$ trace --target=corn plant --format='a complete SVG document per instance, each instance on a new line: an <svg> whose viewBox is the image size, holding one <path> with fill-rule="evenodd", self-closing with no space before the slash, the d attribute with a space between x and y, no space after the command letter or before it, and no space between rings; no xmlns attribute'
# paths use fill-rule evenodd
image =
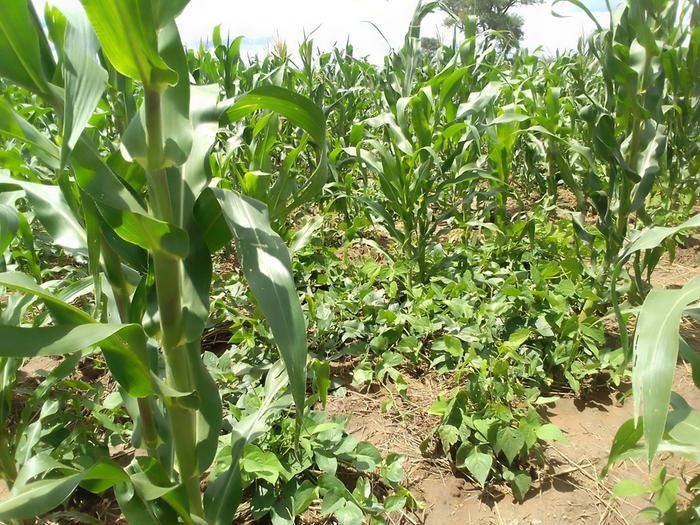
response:
<svg viewBox="0 0 700 525"><path fill-rule="evenodd" d="M132 523L230 523L242 496L239 462L244 446L262 433L279 393L289 385L300 421L304 411L306 374L305 325L292 275L289 251L270 226L266 205L236 192L215 187L211 179L209 156L220 128L259 110L275 111L311 132L320 146L324 143L325 125L321 114L308 100L281 87L260 88L237 98L218 101L218 87L190 86L187 59L174 20L188 2L83 0L83 8L64 12L65 33L51 34L57 60L30 1L6 1L0 21L0 77L28 91L55 115L59 124L55 137L39 132L4 99L0 100L0 133L22 143L41 160L51 179L31 182L22 172L0 172L0 188L11 200L24 199L43 228L66 254L87 261L92 307L83 310L33 275L15 271L0 273L0 285L41 305L47 315L40 324L6 312L0 328L2 362L35 356L65 355L71 364L99 351L119 387L125 405L134 422L133 445L145 452L124 469L108 457L53 458L37 456L18 466L17 438L4 429L0 443L0 471L12 489L9 497L0 503L0 520L17 523L57 506L79 486L97 493L112 488L127 520ZM201 338L208 314L211 254L233 240L255 301L268 320L286 370L269 372L264 402L257 413L232 428L230 469L209 482L204 495L200 486L215 456L222 429L222 406L216 384L201 361ZM90 125L97 105L109 104L115 96L138 104L120 136L104 137ZM4 203L1 231L18 232L19 217ZM320 147L317 159L319 177L325 173L325 151ZM119 144L119 159L110 148L112 140Z"/></svg>
<svg viewBox="0 0 700 525"><path fill-rule="evenodd" d="M605 472L616 462L632 457L646 458L650 467L657 454L664 452L680 455L696 462L700 461L700 429L700 412L673 390L673 381L679 355L690 364L694 385L700 389L700 358L679 333L682 318L686 316L696 321L700 319L700 278L696 277L679 289L654 289L648 294L638 314L633 347L634 366L632 372L634 408L634 417L621 426L614 439ZM616 493L621 496L639 496L650 492L655 494L655 505L641 512L647 517L660 522L692 523L700 519L700 495L698 491L699 476L695 476L688 482L688 491L695 496L686 510L681 511L678 502L680 480L676 478L666 479L665 467L649 485L623 480L616 487ZM644 230L626 247L625 256L641 250L650 250L658 246L668 237L682 230L700 226L700 214L675 228L655 227Z"/></svg>
<svg viewBox="0 0 700 525"><path fill-rule="evenodd" d="M611 17L612 24L609 30L600 29L586 43L596 62L590 66L599 69L603 81L578 97L580 117L586 124L582 137L585 147L571 142L579 154L580 162L587 164L586 176L589 180L589 197L598 215L597 228L604 240L602 271L606 272L613 266L625 242L631 224L651 225L646 206L651 190L663 179L667 169L669 131L664 112L668 97L668 78L673 69L666 66L670 50L689 36L685 15L678 2L668 1L654 6L641 3L622 5ZM581 217L577 217L576 224L583 238L594 239L586 233ZM594 257L601 252L594 246ZM597 168L600 161L603 173ZM612 277L613 286L617 276Z"/></svg>

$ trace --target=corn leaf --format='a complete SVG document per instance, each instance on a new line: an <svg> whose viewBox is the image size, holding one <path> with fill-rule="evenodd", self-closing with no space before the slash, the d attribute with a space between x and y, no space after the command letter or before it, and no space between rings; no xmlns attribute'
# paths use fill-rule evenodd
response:
<svg viewBox="0 0 700 525"><path fill-rule="evenodd" d="M108 460L101 460L81 472L69 473L58 478L45 479L26 483L29 479L53 470L68 470L64 466L49 457L40 455L34 457L26 463L18 475L16 482L9 496L0 502L0 520L22 520L47 512L64 502L80 484L95 492L102 492L120 482L128 481L129 477L123 469L116 464Z"/></svg>
<svg viewBox="0 0 700 525"><path fill-rule="evenodd" d="M644 436L648 451L648 461L651 462L663 437L671 394L672 384L679 347L679 325L684 311L689 304L700 300L700 277L695 277L681 289L659 290L652 290L645 300L640 312L635 333L634 348L635 361L633 371L634 418L637 422L641 414L644 420Z"/></svg>
<svg viewBox="0 0 700 525"><path fill-rule="evenodd" d="M636 235L628 245L624 248L619 257L620 261L624 261L634 253L638 251L653 249L658 246L667 238L689 228L696 228L700 227L700 214L697 214L676 227L670 227L654 226L643 230Z"/></svg>
<svg viewBox="0 0 700 525"><path fill-rule="evenodd" d="M86 238L85 231L72 212L59 187L29 182L12 178L7 175L5 171L0 170L0 192L9 190L14 191L18 189L22 189L36 216L56 244L70 251L84 252L86 248Z"/></svg>
<svg viewBox="0 0 700 525"><path fill-rule="evenodd" d="M22 492L9 496L0 503L0 521L27 519L48 511L59 505L68 498L77 487L84 476L81 472L70 476L54 479L46 479L27 484L23 488Z"/></svg>
<svg viewBox="0 0 700 525"><path fill-rule="evenodd" d="M297 417L301 418L304 411L306 379L306 327L291 268L291 259L288 249L278 234L271 229L266 206L255 200L232 191L213 188L210 192L219 204L221 214L236 240L244 273L255 298L269 323L275 340L289 375L292 394L297 408Z"/></svg>
<svg viewBox="0 0 700 525"><path fill-rule="evenodd" d="M48 92L47 78L52 72L46 71L47 49L46 39L34 19L35 15L31 3L24 0L4 0L2 7L2 16L0 16L0 75L36 93L44 93Z"/></svg>
<svg viewBox="0 0 700 525"><path fill-rule="evenodd" d="M149 88L161 89L163 85L176 85L179 76L163 61L158 51L156 28L151 3L138 0L81 0L105 54L114 67L125 76L142 82Z"/></svg>
<svg viewBox="0 0 700 525"><path fill-rule="evenodd" d="M65 165L69 154L86 126L100 99L107 83L107 72L100 64L97 57L99 49L99 44L87 17L82 9L68 9L64 49L64 65L63 72L65 84L65 92L63 122L63 140L61 152L61 164Z"/></svg>
<svg viewBox="0 0 700 525"><path fill-rule="evenodd" d="M19 215L15 208L4 204L0 204L0 258L11 242L17 233L19 228ZM2 262L0 259L0 266L2 266Z"/></svg>
<svg viewBox="0 0 700 525"><path fill-rule="evenodd" d="M145 357L146 341L141 325L131 324L115 324L91 323L75 326L30 327L0 326L0 338L3 342L3 347L0 351L0 356L26 358L40 356L52 356L69 354L94 346L101 346L110 370L116 379L131 396L144 397L154 394L148 366Z"/></svg>
<svg viewBox="0 0 700 525"><path fill-rule="evenodd" d="M222 118L223 123L232 123L257 110L269 110L284 116L309 134L317 146L317 166L309 178L305 187L298 192L294 199L295 205L307 202L318 195L326 181L328 172L327 159L326 130L326 120L323 111L308 98L282 87L269 85L257 87L234 102L229 100L222 102L221 107L226 110Z"/></svg>
<svg viewBox="0 0 700 525"><path fill-rule="evenodd" d="M49 167L55 169L59 168L60 156L60 151L58 147L13 110L4 98L0 97L0 134L12 137L17 139L28 145L45 164Z"/></svg>
<svg viewBox="0 0 700 525"><path fill-rule="evenodd" d="M91 145L81 139L76 145L72 158L72 163L78 185L93 198L101 215L119 237L148 250L170 254L177 257L185 257L189 251L189 241L187 233L179 227L156 219L147 214L145 207L135 198L120 179L101 160Z"/></svg>

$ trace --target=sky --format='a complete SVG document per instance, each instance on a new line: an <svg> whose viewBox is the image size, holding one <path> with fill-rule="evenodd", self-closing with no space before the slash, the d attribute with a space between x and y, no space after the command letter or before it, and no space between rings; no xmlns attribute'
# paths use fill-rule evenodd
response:
<svg viewBox="0 0 700 525"><path fill-rule="evenodd" d="M222 37L244 35L242 50L244 55L265 52L278 40L285 41L294 50L307 34L312 33L315 46L323 51L330 50L334 44L344 45L348 38L354 47L356 56L367 56L376 63L380 63L390 46L400 48L416 4L415 0L192 0L177 20L184 43L194 45L209 38L215 25L220 24ZM562 1L552 8L551 0L546 0L543 4L519 7L514 11L524 18L524 38L522 44L531 49L541 47L546 54L575 48L579 37L592 31L595 26L586 14L571 4ZM452 32L443 26L444 14L433 14L425 18L422 27L422 36L441 36L449 40ZM582 0L603 25L608 18L604 0ZM79 0L33 0L40 13L47 1L59 8ZM551 14L552 9L567 18L558 18ZM383 37L374 26L381 30Z"/></svg>

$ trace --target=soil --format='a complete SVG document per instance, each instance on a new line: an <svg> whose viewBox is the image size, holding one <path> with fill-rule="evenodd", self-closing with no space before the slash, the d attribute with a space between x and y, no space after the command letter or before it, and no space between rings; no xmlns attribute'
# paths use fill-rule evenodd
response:
<svg viewBox="0 0 700 525"><path fill-rule="evenodd" d="M404 401L388 388L371 393L347 390L343 397L331 397L326 408L330 414L352 414L349 429L352 434L377 446L383 453L398 452L404 455L407 486L424 507L412 513L395 517L394 523L431 525L504 524L513 525L562 524L643 523L636 514L649 503L641 498L622 500L613 496L612 489L620 479L631 479L644 483L650 481L646 465L643 461L629 461L612 469L607 478L600 480L599 475L606 463L612 440L620 425L632 416L632 401L628 398L623 404L619 398L625 395L619 390L603 388L585 397L565 396L558 400L544 415L548 421L560 427L567 437L567 443L548 445L545 454L545 467L531 489L528 497L522 504L516 501L506 486L491 487L485 492L462 473L453 471L446 459L430 452L423 456L418 450L421 440L430 436L430 430L439 420L427 412L438 394L449 392L449 385L438 377L429 375L419 378L407 378L409 399ZM661 456L652 467L652 473L666 465L670 474L680 476L686 481L700 473L700 466L677 457ZM678 365L674 387L692 406L700 406L700 393L693 384L689 367L685 364Z"/></svg>

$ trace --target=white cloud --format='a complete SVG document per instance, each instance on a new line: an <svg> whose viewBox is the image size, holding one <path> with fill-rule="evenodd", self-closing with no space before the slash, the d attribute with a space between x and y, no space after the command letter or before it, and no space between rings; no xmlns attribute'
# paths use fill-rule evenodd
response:
<svg viewBox="0 0 700 525"><path fill-rule="evenodd" d="M242 50L253 53L266 50L275 39L285 40L292 51L312 30L315 46L328 51L335 44L343 46L348 38L355 48L356 56L368 55L374 62L380 62L390 46L369 22L375 24L394 48L400 47L417 2L413 0L258 0L252 2L245 0L192 0L177 21L184 41L192 45L210 38L215 25L220 24L223 37L228 33L233 37L241 35L247 37ZM566 4L557 4L557 12L570 14L569 18L552 17L549 3L539 5L521 7L517 11L524 19L524 45L531 49L541 46L547 52L574 48L579 37L592 31L594 24L584 13ZM443 14L432 14L424 20L422 28L425 36L440 34L448 38L452 31L442 26ZM54 5L76 4L79 0L49 0ZM46 0L33 0L38 9L42 9ZM601 13L596 13L602 23L607 18Z"/></svg>

